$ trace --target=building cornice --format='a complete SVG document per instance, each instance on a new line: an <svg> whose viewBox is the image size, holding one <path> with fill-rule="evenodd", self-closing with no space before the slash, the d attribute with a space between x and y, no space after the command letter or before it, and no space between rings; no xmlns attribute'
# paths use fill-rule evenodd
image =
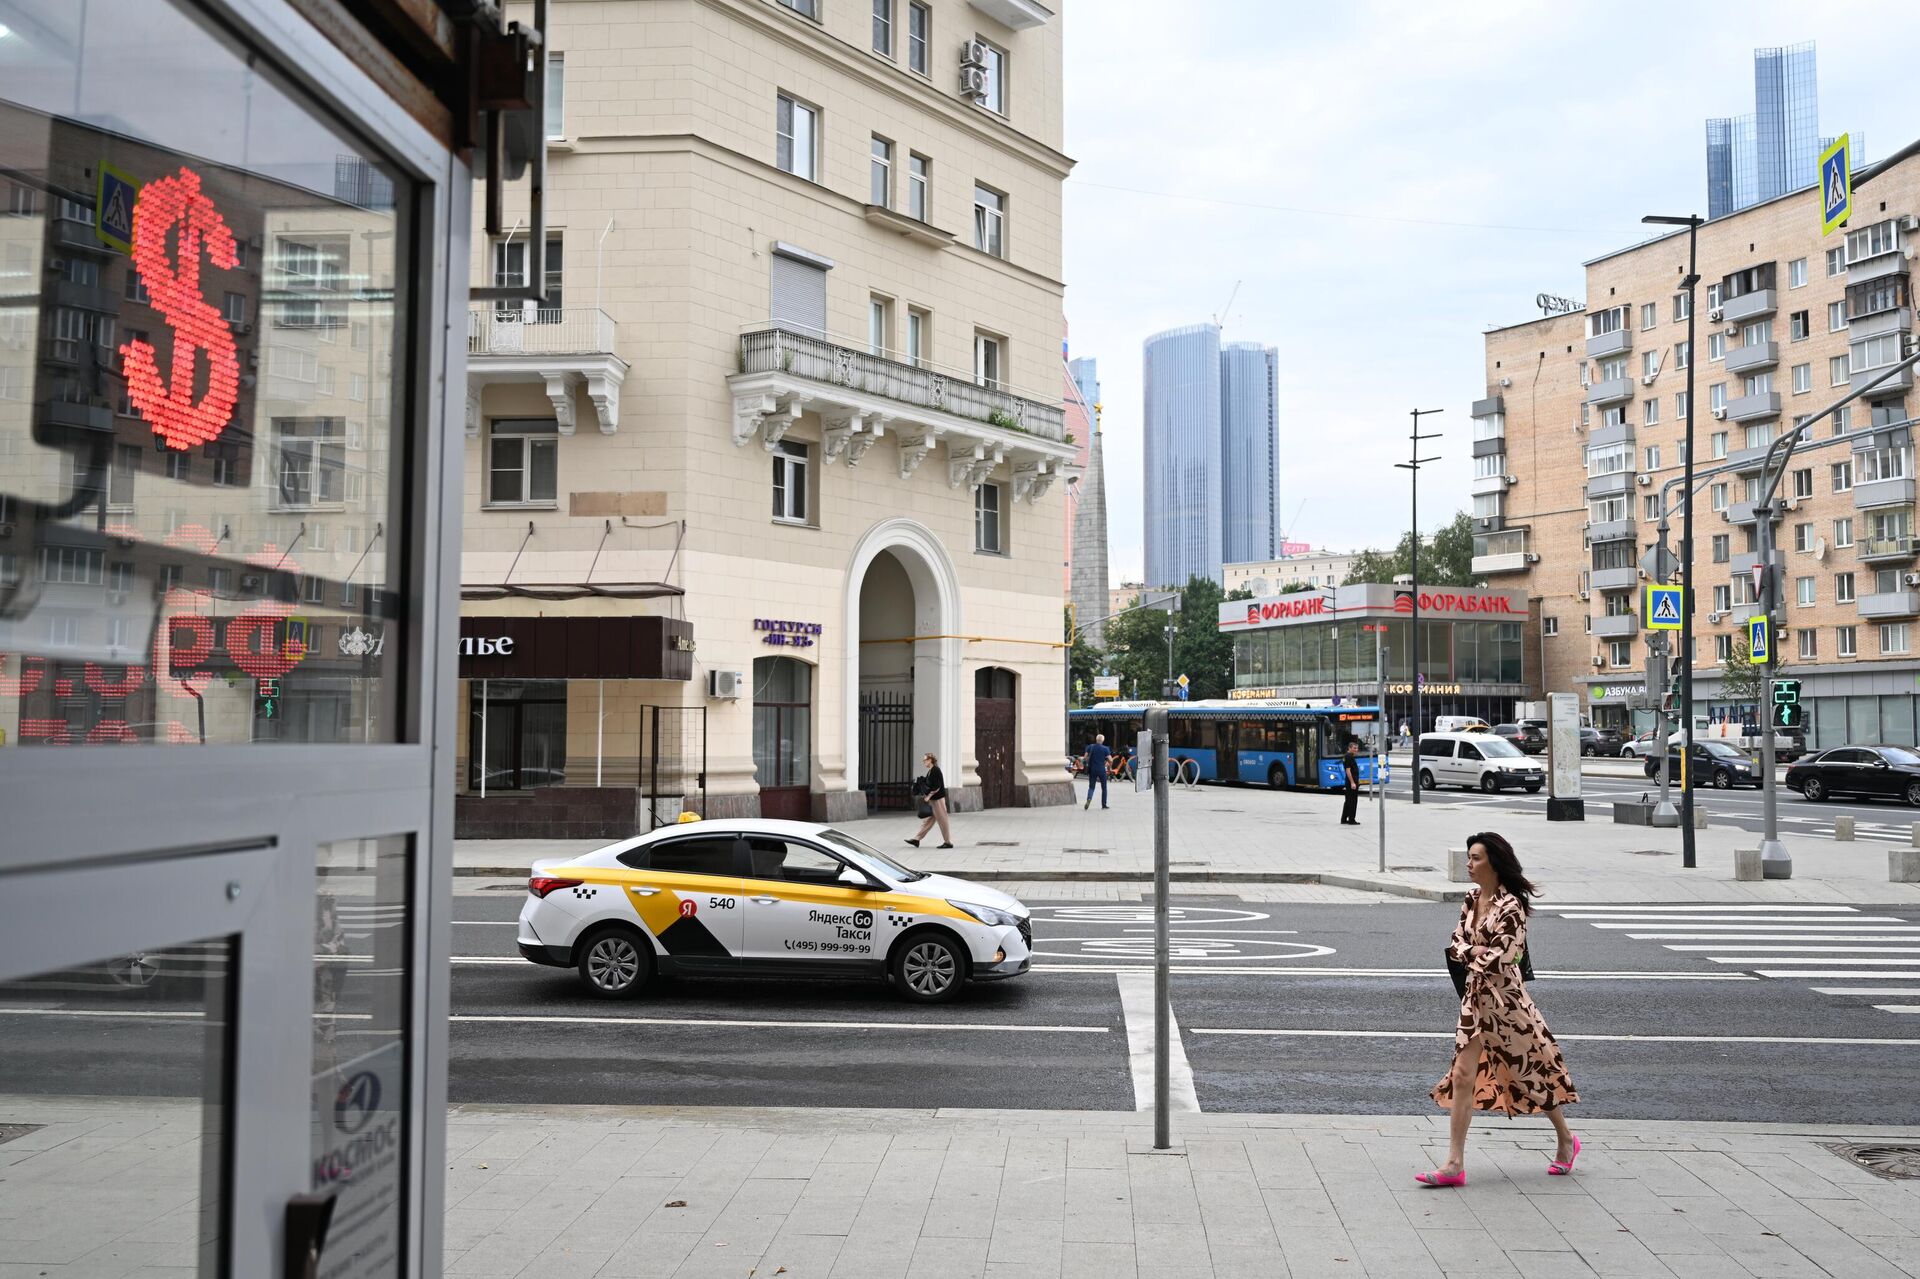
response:
<svg viewBox="0 0 1920 1279"><path fill-rule="evenodd" d="M706 159L729 166L746 175L783 186L794 193L807 195L828 203L851 218L868 222L865 201L844 195L827 186L790 174L768 163L719 144L695 133L590 135L575 139L574 156L584 158L599 154L697 154ZM1064 282L1007 259L987 254L956 238L946 249L930 249L929 252L957 252L982 266L1030 284L1037 284L1064 295ZM550 187L558 173L550 170Z"/></svg>
<svg viewBox="0 0 1920 1279"><path fill-rule="evenodd" d="M700 5L749 24L786 45L829 61L868 85L908 106L930 110L955 126L1023 162L1042 167L1064 182L1076 163L1071 158L1015 127L1010 121L939 92L930 79L874 57L870 52L837 38L815 22L790 11L775 8L768 0L695 0Z"/></svg>

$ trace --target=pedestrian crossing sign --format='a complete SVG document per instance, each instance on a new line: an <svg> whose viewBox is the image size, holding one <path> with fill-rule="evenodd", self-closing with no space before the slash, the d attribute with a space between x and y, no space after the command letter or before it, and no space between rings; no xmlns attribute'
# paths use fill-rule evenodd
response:
<svg viewBox="0 0 1920 1279"><path fill-rule="evenodd" d="M1843 134L1821 153L1819 164L1819 185L1823 235L1829 234L1849 220L1851 213L1851 180L1849 146L1849 135Z"/></svg>
<svg viewBox="0 0 1920 1279"><path fill-rule="evenodd" d="M1650 630L1678 630L1682 628L1683 593L1684 587L1677 585L1661 585L1649 584L1646 588L1646 597L1644 611L1644 626Z"/></svg>
<svg viewBox="0 0 1920 1279"><path fill-rule="evenodd" d="M100 242L123 253L131 253L133 213L140 187L128 176L112 166L103 162L99 165L96 195L95 235Z"/></svg>
<svg viewBox="0 0 1920 1279"><path fill-rule="evenodd" d="M1748 619L1748 646L1750 663L1757 665L1766 664L1770 659L1770 628L1768 616L1758 615Z"/></svg>

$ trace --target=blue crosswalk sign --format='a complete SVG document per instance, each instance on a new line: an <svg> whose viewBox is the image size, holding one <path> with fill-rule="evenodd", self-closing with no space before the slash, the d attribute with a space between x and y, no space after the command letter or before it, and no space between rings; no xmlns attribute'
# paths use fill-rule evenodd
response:
<svg viewBox="0 0 1920 1279"><path fill-rule="evenodd" d="M1748 637L1749 661L1754 664L1764 664L1770 660L1770 628L1768 616L1758 615L1748 619Z"/></svg>
<svg viewBox="0 0 1920 1279"><path fill-rule="evenodd" d="M1851 182L1849 136L1843 134L1821 153L1819 164L1819 192L1822 220L1822 234L1826 235L1849 220L1851 213Z"/></svg>
<svg viewBox="0 0 1920 1279"><path fill-rule="evenodd" d="M125 253L131 251L133 214L140 187L129 177L104 161L99 166L96 200L96 237L104 244Z"/></svg>

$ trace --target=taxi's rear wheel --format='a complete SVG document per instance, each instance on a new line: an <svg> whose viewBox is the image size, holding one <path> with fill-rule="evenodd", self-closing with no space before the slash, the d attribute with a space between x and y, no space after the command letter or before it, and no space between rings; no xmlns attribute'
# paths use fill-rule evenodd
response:
<svg viewBox="0 0 1920 1279"><path fill-rule="evenodd" d="M943 1002L957 995L966 978L966 958L957 942L941 932L925 931L909 935L898 946L893 954L891 966L894 983L903 996L914 1002Z"/></svg>
<svg viewBox="0 0 1920 1279"><path fill-rule="evenodd" d="M633 930L610 926L593 933L581 942L577 951L577 966L582 981L594 995L604 998L630 998L638 994L652 973L652 959L646 941Z"/></svg>

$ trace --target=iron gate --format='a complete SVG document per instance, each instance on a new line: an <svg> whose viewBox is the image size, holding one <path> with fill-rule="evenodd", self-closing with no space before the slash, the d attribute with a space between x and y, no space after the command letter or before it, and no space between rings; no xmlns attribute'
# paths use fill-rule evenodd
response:
<svg viewBox="0 0 1920 1279"><path fill-rule="evenodd" d="M645 706L641 708L638 783L646 802L646 830L676 822L680 808L706 815L707 709L703 706Z"/></svg>
<svg viewBox="0 0 1920 1279"><path fill-rule="evenodd" d="M910 809L915 804L911 793L913 774L912 752L913 710L911 693L864 692L859 700L860 766L859 786L866 795L869 809Z"/></svg>

